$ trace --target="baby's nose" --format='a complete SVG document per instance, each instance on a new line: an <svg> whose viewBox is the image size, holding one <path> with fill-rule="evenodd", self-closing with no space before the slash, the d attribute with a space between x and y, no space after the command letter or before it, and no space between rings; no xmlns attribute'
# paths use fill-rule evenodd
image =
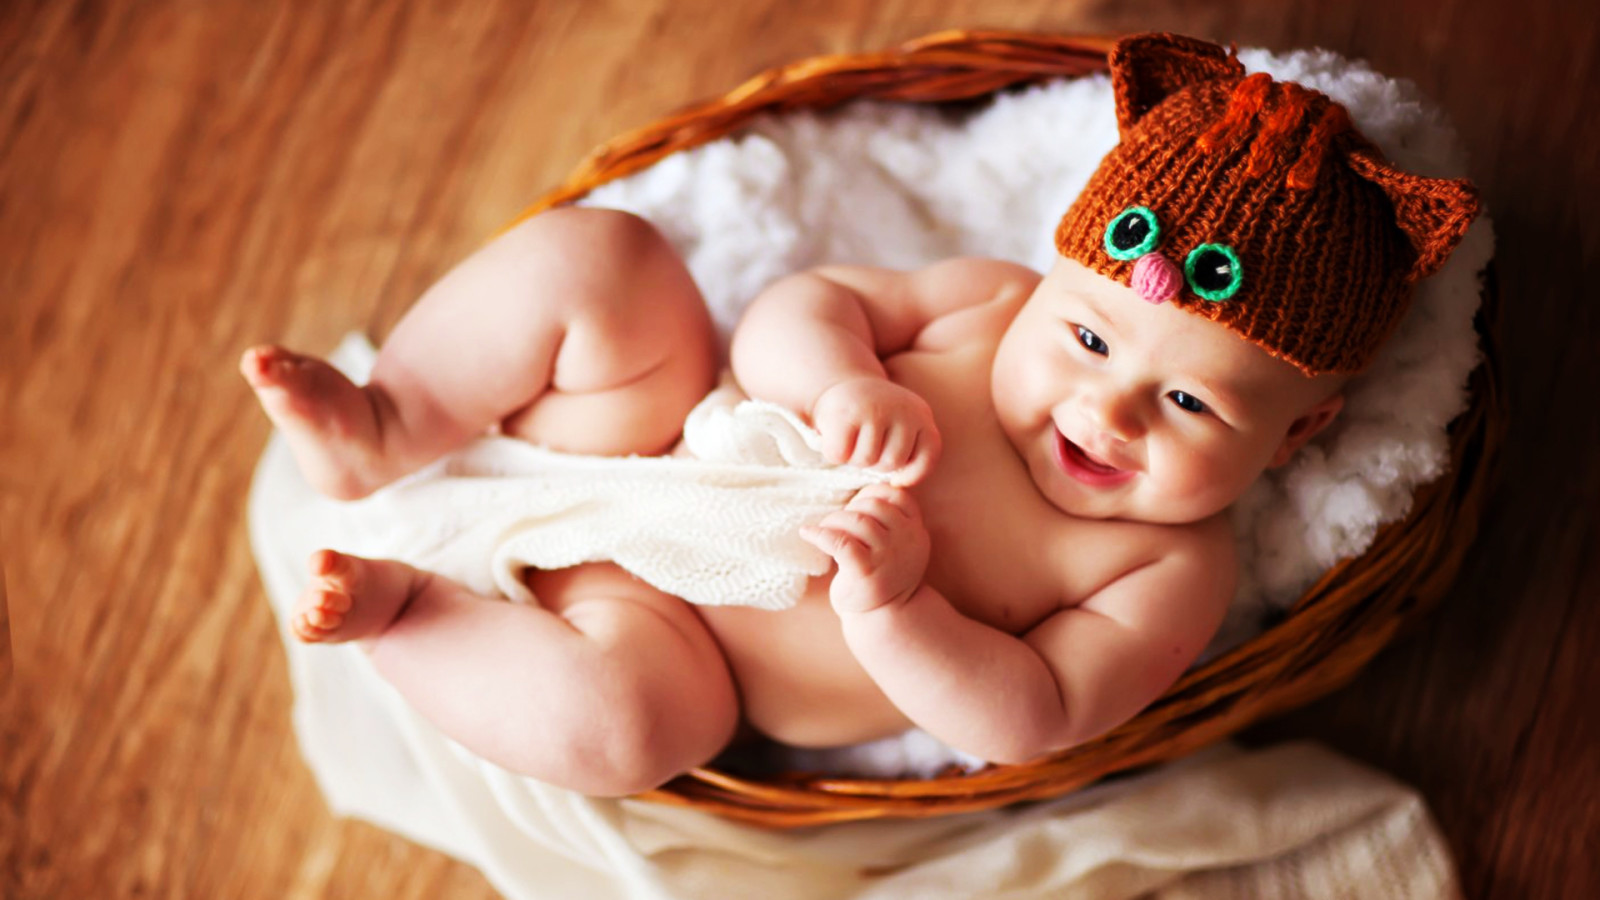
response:
<svg viewBox="0 0 1600 900"><path fill-rule="evenodd" d="M1150 252L1138 258L1132 274L1131 286L1142 298L1151 303L1158 304L1170 299L1178 293L1184 281L1178 265L1159 252Z"/></svg>
<svg viewBox="0 0 1600 900"><path fill-rule="evenodd" d="M1086 404L1088 417L1106 437L1119 442L1127 442L1137 437L1141 430L1137 405L1131 398L1117 391L1108 390L1099 393Z"/></svg>

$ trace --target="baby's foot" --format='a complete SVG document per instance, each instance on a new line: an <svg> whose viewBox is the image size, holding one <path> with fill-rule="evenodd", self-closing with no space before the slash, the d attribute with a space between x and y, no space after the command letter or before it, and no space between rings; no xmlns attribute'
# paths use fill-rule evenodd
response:
<svg viewBox="0 0 1600 900"><path fill-rule="evenodd" d="M316 552L310 560L311 583L297 600L290 618L290 627L298 639L309 643L338 643L377 635L394 620L408 598L415 570L405 564L390 560L372 560L324 549Z"/></svg>
<svg viewBox="0 0 1600 900"><path fill-rule="evenodd" d="M283 435L305 478L318 491L337 500L362 498L391 479L382 467L381 437L375 409L366 393L326 362L270 345L248 349L239 363L243 375L255 391L264 410Z"/></svg>

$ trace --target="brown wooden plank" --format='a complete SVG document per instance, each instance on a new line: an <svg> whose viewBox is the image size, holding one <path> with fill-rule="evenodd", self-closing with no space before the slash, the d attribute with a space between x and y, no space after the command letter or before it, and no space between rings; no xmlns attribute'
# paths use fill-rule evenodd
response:
<svg viewBox="0 0 1600 900"><path fill-rule="evenodd" d="M1584 102L1600 83L1600 22L1584 4L1504 4L1489 0L1356 0L1343 4L1213 3L910 2L542 4L511 2L18 2L0 7L0 630L13 667L0 725L0 890L6 897L494 897L481 875L372 827L330 818L298 756L289 727L290 694L281 650L246 548L241 503L267 428L232 368L241 347L268 338L319 349L354 327L384 332L424 287L597 143L775 64L805 55L876 48L950 26L1109 32L1164 27L1271 48L1324 45L1415 80L1455 117L1498 226L1507 385L1515 416L1502 482L1459 588L1426 628L1387 653L1346 691L1256 732L1255 739L1312 735L1419 786L1458 855L1470 897L1581 897L1600 893L1600 874L1585 842L1600 832L1600 741L1591 698L1599 691L1600 418L1590 413L1600 321L1589 297L1600 271L1600 236L1587 207L1600 190L1600 124Z"/></svg>

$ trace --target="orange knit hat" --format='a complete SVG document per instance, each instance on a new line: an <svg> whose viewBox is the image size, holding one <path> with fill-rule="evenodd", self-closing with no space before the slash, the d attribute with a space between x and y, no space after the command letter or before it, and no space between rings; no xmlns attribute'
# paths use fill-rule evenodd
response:
<svg viewBox="0 0 1600 900"><path fill-rule="evenodd" d="M1214 320L1309 374L1360 371L1399 322L1415 281L1435 272L1452 251L1479 210L1476 191L1467 181L1427 178L1398 171L1352 126L1344 109L1323 94L1260 74L1246 76L1237 59L1215 44L1175 35L1151 34L1119 41L1110 58L1121 143L1107 156L1058 226L1055 243L1062 254L1129 286L1151 303L1171 300L1184 309Z"/></svg>

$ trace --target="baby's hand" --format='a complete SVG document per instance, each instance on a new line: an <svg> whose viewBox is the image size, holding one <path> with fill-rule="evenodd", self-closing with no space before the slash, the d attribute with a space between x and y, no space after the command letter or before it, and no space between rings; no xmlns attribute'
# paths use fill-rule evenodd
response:
<svg viewBox="0 0 1600 900"><path fill-rule="evenodd" d="M832 385L817 398L811 410L812 423L823 438L823 453L830 461L881 470L899 470L893 481L905 487L916 483L926 476L937 461L942 442L929 405L917 394L884 378L857 377Z"/></svg>
<svg viewBox="0 0 1600 900"><path fill-rule="evenodd" d="M830 513L813 526L802 528L801 537L834 559L838 569L830 588L830 600L837 613L860 613L909 599L920 586L929 560L930 541L917 504L906 489L887 485L870 485L860 490L843 509Z"/></svg>

